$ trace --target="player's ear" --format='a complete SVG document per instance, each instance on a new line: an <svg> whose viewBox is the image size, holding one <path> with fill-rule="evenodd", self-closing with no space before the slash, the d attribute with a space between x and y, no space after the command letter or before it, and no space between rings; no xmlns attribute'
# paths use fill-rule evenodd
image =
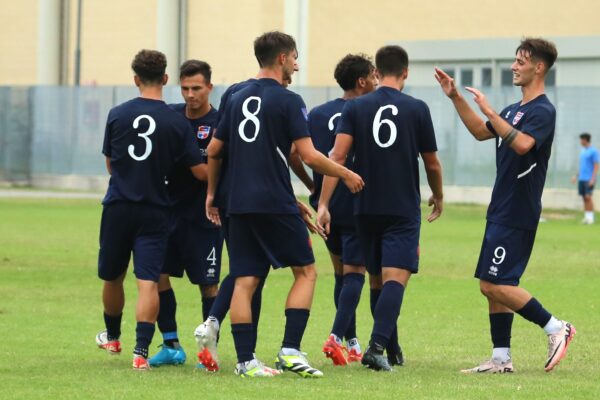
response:
<svg viewBox="0 0 600 400"><path fill-rule="evenodd" d="M364 88L366 85L366 79L363 77L359 77L357 81L357 87L360 88Z"/></svg>
<svg viewBox="0 0 600 400"><path fill-rule="evenodd" d="M168 74L164 74L163 78L162 83L163 86L167 84L168 80Z"/></svg>
<svg viewBox="0 0 600 400"><path fill-rule="evenodd" d="M209 83L206 85L210 93L211 90L212 92L213 86L213 84L211 83Z"/></svg>
<svg viewBox="0 0 600 400"><path fill-rule="evenodd" d="M408 78L408 74L409 70L410 69L406 68L403 73L403 75L402 75L404 80L406 80Z"/></svg>
<svg viewBox="0 0 600 400"><path fill-rule="evenodd" d="M136 75L134 75L134 82L137 88L138 87L141 85L141 81L139 77Z"/></svg>
<svg viewBox="0 0 600 400"><path fill-rule="evenodd" d="M278 60L279 65L284 65L286 60L287 54L285 53L280 53L277 60Z"/></svg>

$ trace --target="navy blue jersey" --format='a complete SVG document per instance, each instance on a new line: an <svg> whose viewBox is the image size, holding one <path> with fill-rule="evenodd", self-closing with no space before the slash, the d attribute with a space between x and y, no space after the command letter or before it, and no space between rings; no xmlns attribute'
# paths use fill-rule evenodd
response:
<svg viewBox="0 0 600 400"><path fill-rule="evenodd" d="M137 202L167 207L171 205L165 180L177 162L189 167L202 163L202 156L192 137L189 133L189 123L179 114L170 109L163 101L138 97L115 107L109 111L102 153L111 159L110 163L112 171L107 192L102 204L108 204L119 201Z"/></svg>
<svg viewBox="0 0 600 400"><path fill-rule="evenodd" d="M228 190L227 189L229 180L227 170L228 159L227 156L227 148L223 153L223 159L219 181L217 187L213 204L223 210L226 215L226 210L228 194ZM256 79L249 79L249 80L237 83L232 85L225 91L221 97L219 108L219 112L215 126L218 126L220 120L224 114L224 112L231 98L234 93L241 90L247 86L252 82L256 81Z"/></svg>
<svg viewBox="0 0 600 400"><path fill-rule="evenodd" d="M173 211L178 215L187 220L193 221L207 228L214 228L217 227L206 218L205 206L207 183L196 179L193 175L188 167L182 163L178 163L168 177L168 189L171 200L173 204ZM216 122L218 114L217 110L211 107L210 111L201 118L193 119L186 118L191 125L188 132L194 139L202 155L202 163L207 163L206 149L210 140L213 130L216 126ZM168 105L174 110L185 117L185 103Z"/></svg>
<svg viewBox="0 0 600 400"><path fill-rule="evenodd" d="M312 109L308 116L308 125L312 140L316 149L327 157L335 142L335 130L343 108L346 103L346 100L339 98L330 101ZM353 226L353 195L345 185L341 183L338 184L330 201L329 208L333 224ZM315 186L315 192L309 196L310 203L316 211L322 187L323 176L313 170L313 179ZM352 164L353 154L348 154L347 161L345 167L352 169Z"/></svg>
<svg viewBox="0 0 600 400"><path fill-rule="evenodd" d="M354 197L354 215L389 215L400 216L410 220L420 220L419 160L419 153L433 152L437 151L436 140L429 110L425 103L390 87L381 87L374 92L348 101L343 110L336 132L353 135L355 156L353 169L364 179L365 188Z"/></svg>
<svg viewBox="0 0 600 400"><path fill-rule="evenodd" d="M228 189L229 193L227 210L229 214L261 213L278 214L295 214L299 213L291 184L288 160L292 141L309 136L306 119L307 114L305 105L300 96L284 88L274 79L260 79L249 83L247 87L233 94L217 129L215 136L228 144Z"/></svg>
<svg viewBox="0 0 600 400"><path fill-rule="evenodd" d="M535 146L527 153L521 156L504 144L500 137L496 137L496 159L497 173L491 201L488 209L487 220L492 222L510 227L529 230L536 230L541 212L541 198L546 176L555 128L556 112L546 95L541 95L523 105L519 102L506 107L499 115L516 129L531 136L535 139ZM492 133L496 134L489 120L486 125Z"/></svg>

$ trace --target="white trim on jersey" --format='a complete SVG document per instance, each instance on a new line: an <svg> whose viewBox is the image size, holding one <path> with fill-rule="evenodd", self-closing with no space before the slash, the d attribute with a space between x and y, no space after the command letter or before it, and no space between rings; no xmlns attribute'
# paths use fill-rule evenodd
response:
<svg viewBox="0 0 600 400"><path fill-rule="evenodd" d="M535 163L531 165L528 170L525 171L517 176L517 179L520 179L525 176L529 174L537 165L537 163Z"/></svg>
<svg viewBox="0 0 600 400"><path fill-rule="evenodd" d="M289 168L288 163L286 158L282 152L279 148L279 147L276 146L276 149L278 153L284 162L287 168Z"/></svg>

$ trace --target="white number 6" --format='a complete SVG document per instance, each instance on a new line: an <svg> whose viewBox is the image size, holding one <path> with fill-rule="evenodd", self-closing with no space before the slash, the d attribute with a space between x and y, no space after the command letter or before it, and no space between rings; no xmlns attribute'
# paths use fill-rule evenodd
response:
<svg viewBox="0 0 600 400"><path fill-rule="evenodd" d="M392 145L395 141L397 137L397 129L395 125L391 120L387 119L381 120L382 112L387 109L391 109L392 113L394 116L398 114L398 108L394 105L387 105L379 108L375 116L373 123L373 134L375 142L382 148L386 148ZM388 125L390 132L390 136L387 142L382 143L380 139L379 131L382 125Z"/></svg>
<svg viewBox="0 0 600 400"><path fill-rule="evenodd" d="M504 260L506 255L506 251L505 248L501 247L497 247L494 252L494 257L492 260L492 262L496 265L497 265L501 264Z"/></svg>
<svg viewBox="0 0 600 400"><path fill-rule="evenodd" d="M152 150L152 141L147 137L154 133L156 128L156 124L153 118L148 115L140 115L134 120L133 124L133 128L137 129L139 125L140 119L147 119L149 123L148 131L142 133L138 133L138 137L144 138L145 144L145 152L140 156L135 155L135 147L132 143L128 147L128 153L134 160L138 161L142 161L148 158Z"/></svg>

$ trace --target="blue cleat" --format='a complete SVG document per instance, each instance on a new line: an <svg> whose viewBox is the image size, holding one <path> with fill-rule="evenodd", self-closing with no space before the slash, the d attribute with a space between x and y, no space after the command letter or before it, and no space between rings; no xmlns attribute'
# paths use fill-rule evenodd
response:
<svg viewBox="0 0 600 400"><path fill-rule="evenodd" d="M165 344L160 345L161 349L156 355L149 359L149 363L151 367L158 367L164 365L177 365L184 364L186 360L186 355L182 347L170 347Z"/></svg>

